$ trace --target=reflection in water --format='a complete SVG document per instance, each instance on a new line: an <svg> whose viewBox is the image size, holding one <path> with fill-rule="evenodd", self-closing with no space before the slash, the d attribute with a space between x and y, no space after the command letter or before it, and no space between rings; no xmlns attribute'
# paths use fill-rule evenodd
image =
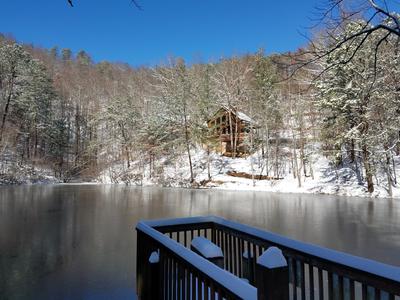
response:
<svg viewBox="0 0 400 300"><path fill-rule="evenodd" d="M259 227L294 238L400 266L400 234L400 201L383 199L375 200L315 195L281 194L250 192L196 190L84 185L79 186L59 185L55 186L37 186L5 187L0 189L0 299L131 299L134 293L135 277L135 235L134 226L139 219L167 218L184 216L215 215Z"/></svg>

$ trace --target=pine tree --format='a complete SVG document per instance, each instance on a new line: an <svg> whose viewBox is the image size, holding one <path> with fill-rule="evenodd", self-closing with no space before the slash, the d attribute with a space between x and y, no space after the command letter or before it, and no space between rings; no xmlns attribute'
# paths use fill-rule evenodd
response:
<svg viewBox="0 0 400 300"><path fill-rule="evenodd" d="M0 93L1 115L2 113L0 128L0 142L2 141L6 123L15 101L23 89L23 87L26 83L26 79L25 76L30 62L30 58L27 52L20 45L14 44L5 44L0 47Z"/></svg>

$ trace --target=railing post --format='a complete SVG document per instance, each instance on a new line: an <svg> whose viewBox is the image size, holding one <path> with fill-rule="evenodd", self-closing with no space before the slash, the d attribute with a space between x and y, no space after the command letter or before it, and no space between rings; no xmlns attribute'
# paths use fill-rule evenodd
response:
<svg viewBox="0 0 400 300"><path fill-rule="evenodd" d="M161 292L160 289L161 288L159 283L161 270L160 267L160 255L159 250L155 251L151 248L150 243L151 243L144 233L138 230L137 233L137 282L136 287L138 298L142 300L147 300L160 299Z"/></svg>
<svg viewBox="0 0 400 300"><path fill-rule="evenodd" d="M142 285L140 290L138 290L138 295L139 299L144 300L150 300L161 299L162 291L160 291L161 285L159 284L160 278L160 257L159 250L152 252L145 260L143 266L144 266L143 279Z"/></svg>
<svg viewBox="0 0 400 300"><path fill-rule="evenodd" d="M288 264L280 249L276 247L270 247L258 258L256 268L256 286L257 288L258 300L289 300L289 283Z"/></svg>
<svg viewBox="0 0 400 300"><path fill-rule="evenodd" d="M251 250L247 250L243 252L242 257L243 273L243 277L248 280L250 284L254 284L254 267L253 269L254 263L253 264L254 257L250 251Z"/></svg>
<svg viewBox="0 0 400 300"><path fill-rule="evenodd" d="M144 293L144 287L145 281L143 261L144 261L144 250L143 248L145 244L144 241L144 234L139 230L137 230L137 240L136 271L136 291L139 298L140 299L142 294Z"/></svg>
<svg viewBox="0 0 400 300"><path fill-rule="evenodd" d="M160 291L161 285L159 284L160 278L160 274L161 270L160 265L160 254L158 249L157 251L153 251L148 259L149 267L149 273L147 278L146 279L148 282L148 297L142 298L145 299L161 299L162 291Z"/></svg>

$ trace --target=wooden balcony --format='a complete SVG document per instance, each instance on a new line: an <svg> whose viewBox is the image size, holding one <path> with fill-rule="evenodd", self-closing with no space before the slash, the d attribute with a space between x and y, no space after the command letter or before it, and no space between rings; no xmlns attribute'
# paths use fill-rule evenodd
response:
<svg viewBox="0 0 400 300"><path fill-rule="evenodd" d="M270 300L291 299L308 300L321 299L375 299L400 300L400 268L290 239L286 237L216 217L211 216L153 221L140 221L136 227L138 235L137 248L137 290L140 299L266 299ZM191 240L200 235L222 249L223 257L222 268L190 250ZM264 275L272 270L262 269L260 257L271 247L279 247L287 263L287 267L282 267L270 277ZM150 264L149 257L153 255L159 257ZM280 276L281 280L276 279Z"/></svg>

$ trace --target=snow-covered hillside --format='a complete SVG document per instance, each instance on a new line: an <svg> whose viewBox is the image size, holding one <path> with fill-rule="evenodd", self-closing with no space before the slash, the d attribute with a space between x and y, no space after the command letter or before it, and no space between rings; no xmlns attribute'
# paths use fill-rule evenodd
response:
<svg viewBox="0 0 400 300"><path fill-rule="evenodd" d="M192 186L189 181L190 175L188 160L185 154L171 160L164 158L156 163L159 167L151 179L149 175L148 166L144 170L144 176L138 175L142 172L134 167L128 170L120 165L116 165L103 171L98 181L104 183L120 183L144 185L159 185L175 187L192 187L237 190L249 190L294 193L334 194L343 196L388 197L386 176L382 170L375 178L375 191L370 195L367 191L366 182L360 182L360 177L350 165L335 169L328 159L320 155L315 155L313 167L314 178L302 176L300 188L298 179L288 172L280 180L254 180L245 178L230 176L226 173L235 172L241 172L258 175L267 175L259 167L260 153L255 154L246 158L231 158L212 153L210 157L210 166L211 180L208 180L207 155L203 149L197 149L192 155L192 159L195 178L195 182ZM393 189L393 197L400 197L400 187L398 183ZM397 174L400 174L400 157L396 157Z"/></svg>

